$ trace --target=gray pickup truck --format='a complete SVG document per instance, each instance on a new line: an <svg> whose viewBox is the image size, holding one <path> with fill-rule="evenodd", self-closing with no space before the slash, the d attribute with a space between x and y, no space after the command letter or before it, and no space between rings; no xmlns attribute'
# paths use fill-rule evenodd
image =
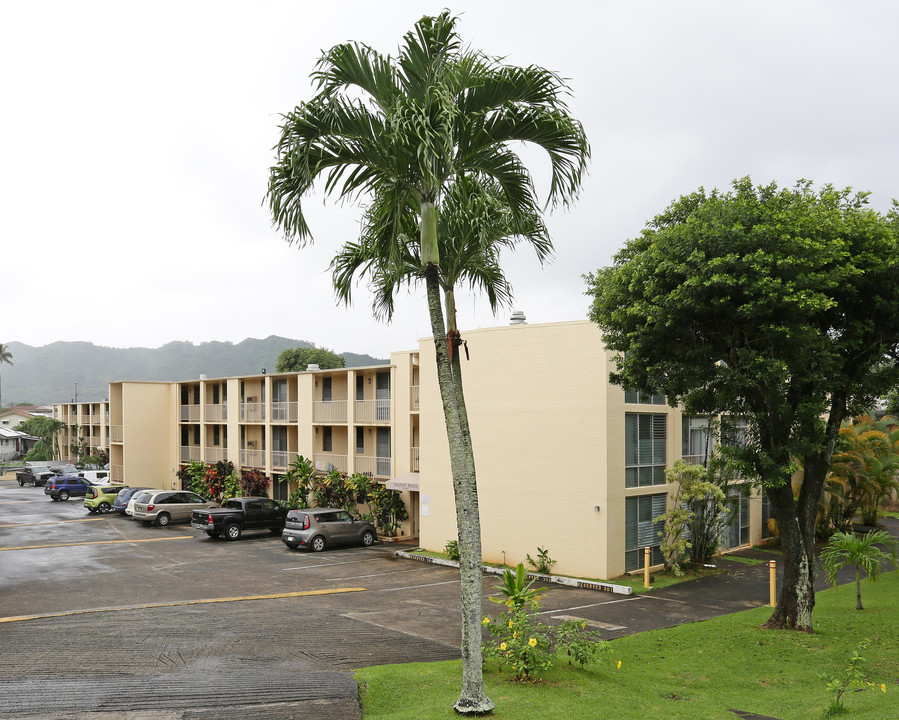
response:
<svg viewBox="0 0 899 720"><path fill-rule="evenodd" d="M267 529L273 534L281 534L288 509L275 500L265 497L239 497L224 501L221 508L192 511L191 526L204 531L210 537L224 536L227 540L235 540L241 537L244 530Z"/></svg>
<svg viewBox="0 0 899 720"><path fill-rule="evenodd" d="M16 472L16 479L19 485L23 486L27 483L36 486L42 486L46 484L47 480L58 475L48 467L42 466L33 466L31 467L26 467Z"/></svg>

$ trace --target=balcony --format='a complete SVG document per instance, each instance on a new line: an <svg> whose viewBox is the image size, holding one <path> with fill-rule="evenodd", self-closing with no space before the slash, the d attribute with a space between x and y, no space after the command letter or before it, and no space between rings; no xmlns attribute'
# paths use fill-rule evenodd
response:
<svg viewBox="0 0 899 720"><path fill-rule="evenodd" d="M420 447L412 447L412 457L411 459L412 471L417 472L420 470L419 464L420 451Z"/></svg>
<svg viewBox="0 0 899 720"><path fill-rule="evenodd" d="M180 418L182 422L200 422L200 406L195 404L191 405L180 405Z"/></svg>
<svg viewBox="0 0 899 720"><path fill-rule="evenodd" d="M391 399L362 400L355 401L355 423L362 424L389 423L391 419Z"/></svg>
<svg viewBox="0 0 899 720"><path fill-rule="evenodd" d="M205 462L212 464L227 460L227 449L220 447L207 447L205 450Z"/></svg>
<svg viewBox="0 0 899 720"><path fill-rule="evenodd" d="M346 455L339 455L328 453L315 453L313 458L316 471L326 472L335 469L346 474L348 466Z"/></svg>
<svg viewBox="0 0 899 720"><path fill-rule="evenodd" d="M344 400L340 401L315 401L313 404L313 422L327 424L339 424L347 422L347 401Z"/></svg>
<svg viewBox="0 0 899 720"><path fill-rule="evenodd" d="M110 427L110 441L113 443L123 443L123 425L114 425Z"/></svg>
<svg viewBox="0 0 899 720"><path fill-rule="evenodd" d="M686 455L682 456L683 461L689 464L694 465L705 465L707 461L707 457L704 453L699 455Z"/></svg>
<svg viewBox="0 0 899 720"><path fill-rule="evenodd" d="M110 477L113 482L120 483L124 482L124 470L123 465L110 465Z"/></svg>
<svg viewBox="0 0 899 720"><path fill-rule="evenodd" d="M419 411L419 406L420 386L416 385L411 386L410 410L415 411Z"/></svg>
<svg viewBox="0 0 899 720"><path fill-rule="evenodd" d="M263 450L247 449L242 449L240 453L240 461L242 466L256 468L265 468L265 453Z"/></svg>
<svg viewBox="0 0 899 720"><path fill-rule="evenodd" d="M240 404L240 422L265 422L265 403L251 402Z"/></svg>
<svg viewBox="0 0 899 720"><path fill-rule="evenodd" d="M206 422L227 422L227 406L223 404L206 404L205 407Z"/></svg>
<svg viewBox="0 0 899 720"><path fill-rule="evenodd" d="M375 478L388 478L392 477L392 462L390 457L357 456L355 459L355 472Z"/></svg>
<svg viewBox="0 0 899 720"><path fill-rule="evenodd" d="M200 446L181 446L180 451L180 458L181 462L192 462L201 460L201 450Z"/></svg>
<svg viewBox="0 0 899 720"><path fill-rule="evenodd" d="M297 422L298 416L298 404L294 402L272 402L271 408L272 422Z"/></svg>
<svg viewBox="0 0 899 720"><path fill-rule="evenodd" d="M288 451L272 451L272 469L285 470L297 459L297 453Z"/></svg>

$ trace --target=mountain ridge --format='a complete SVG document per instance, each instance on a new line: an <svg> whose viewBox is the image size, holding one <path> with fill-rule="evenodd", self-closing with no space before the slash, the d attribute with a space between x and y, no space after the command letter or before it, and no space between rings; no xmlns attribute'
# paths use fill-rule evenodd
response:
<svg viewBox="0 0 899 720"><path fill-rule="evenodd" d="M37 347L15 341L5 344L12 355L13 365L0 366L0 377L3 405L22 404L47 404L73 401L76 391L79 401L89 402L107 399L108 383L119 381L179 381L197 379L203 373L209 378L259 374L264 370L274 373L280 351L294 347L316 347L315 343L272 335L264 339L247 338L237 343L213 340L197 344L187 341L171 341L157 348L115 348L97 345L87 341L57 341ZM364 354L341 352L348 367L383 364L389 361Z"/></svg>

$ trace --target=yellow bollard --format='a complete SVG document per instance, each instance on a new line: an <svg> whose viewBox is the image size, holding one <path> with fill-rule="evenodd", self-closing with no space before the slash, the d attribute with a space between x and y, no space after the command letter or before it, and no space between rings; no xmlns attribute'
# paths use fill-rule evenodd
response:
<svg viewBox="0 0 899 720"><path fill-rule="evenodd" d="M651 588L650 581L650 561L651 551L650 547L644 547L644 588Z"/></svg>
<svg viewBox="0 0 899 720"><path fill-rule="evenodd" d="M769 593L770 607L776 607L776 561L771 560L768 562L769 572Z"/></svg>

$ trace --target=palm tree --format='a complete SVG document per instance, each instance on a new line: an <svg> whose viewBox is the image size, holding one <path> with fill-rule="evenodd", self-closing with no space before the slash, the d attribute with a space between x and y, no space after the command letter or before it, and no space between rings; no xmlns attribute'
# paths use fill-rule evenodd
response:
<svg viewBox="0 0 899 720"><path fill-rule="evenodd" d="M0 343L0 367L5 363L6 364L13 365L11 352L9 350L7 345ZM0 394L0 410L3 407L2 402L2 394ZM0 383L0 390L2 390L2 383Z"/></svg>
<svg viewBox="0 0 899 720"><path fill-rule="evenodd" d="M406 277L402 258L416 257L425 283L450 454L460 545L463 674L461 695L453 707L460 713L487 713L494 707L484 691L481 663L481 544L474 460L462 386L458 350L462 341L450 311L448 333L441 303L441 289L447 290L447 258L442 256L437 217L449 194L469 179L495 187L513 224L522 228L539 207L531 176L510 144L523 141L545 149L552 168L548 205L571 202L578 192L590 151L581 125L569 115L565 100L569 88L557 74L538 67L517 68L462 47L455 28L457 20L445 10L439 17L423 17L406 36L396 58L385 56L367 46L353 42L336 46L322 56L313 74L318 93L285 117L267 195L274 223L285 232L287 240L303 246L312 239L301 202L319 179L326 194L353 201L365 195L371 202L365 221L365 234L380 241L368 247L385 254L376 266ZM416 233L407 235L410 215L418 219ZM502 283L488 283L502 296Z"/></svg>
<svg viewBox="0 0 899 720"><path fill-rule="evenodd" d="M896 556L899 551L899 542L888 532L881 530L867 532L863 537L851 532L838 532L833 535L821 554L826 576L831 587L836 587L838 571L848 564L855 567L857 599L857 610L863 610L861 598L860 571L864 570L867 578L874 582L880 576L882 563L888 561L899 571L899 561ZM884 545L889 552L882 551L877 545Z"/></svg>

